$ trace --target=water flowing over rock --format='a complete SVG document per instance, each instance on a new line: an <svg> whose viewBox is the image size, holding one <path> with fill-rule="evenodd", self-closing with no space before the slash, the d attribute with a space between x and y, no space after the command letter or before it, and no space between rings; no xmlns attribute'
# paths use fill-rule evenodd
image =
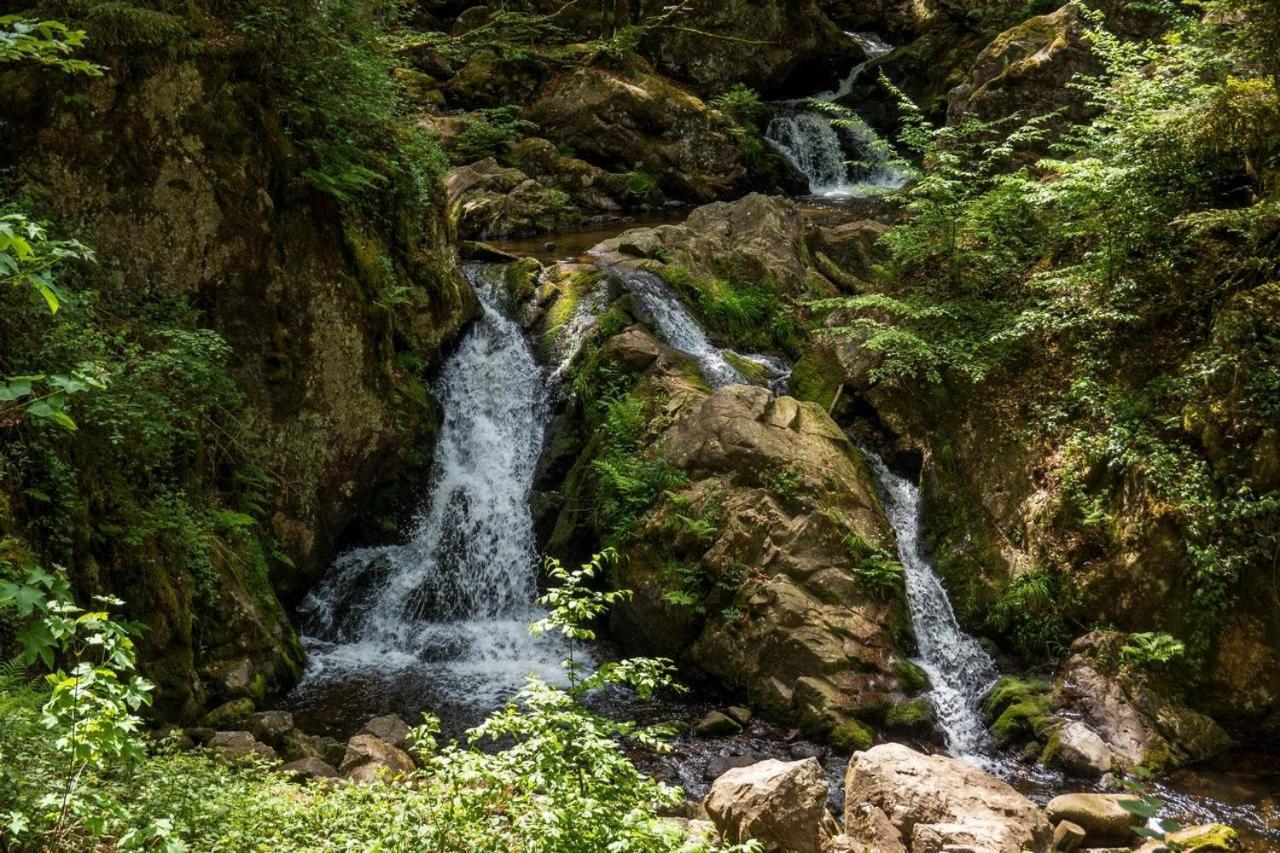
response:
<svg viewBox="0 0 1280 853"><path fill-rule="evenodd" d="M436 388L445 414L426 500L406 543L344 554L305 604L304 613L313 648L307 674L296 695L305 704L308 693L355 675L367 679L372 673L392 682L411 677L440 699L481 710L493 707L531 672L556 679L558 651L550 641L530 638L526 627L535 612L537 561L528 497L542 444L547 414L545 380L517 324L499 309L501 302L493 268L475 264L465 270L484 302L484 313L443 367Z"/></svg>
<svg viewBox="0 0 1280 853"><path fill-rule="evenodd" d="M835 89L817 94L808 99L781 102L774 107L776 111L766 130L766 138L807 177L811 194L832 197L865 195L902 186L906 177L889 163L886 146L873 130L853 113L841 114L823 108L822 104L835 104L849 95L867 62L855 65ZM871 34L849 33L847 37L855 41L870 60L892 51L891 46ZM857 161L851 160L850 152L856 152Z"/></svg>
<svg viewBox="0 0 1280 853"><path fill-rule="evenodd" d="M864 454L880 488L886 514L897 535L899 556L905 572L908 601L919 650L918 662L928 676L931 689L929 695L938 723L945 734L949 753L959 756L976 756L981 754L988 738L980 709L981 699L996 679L997 673L993 660L975 639L960 630L945 590L922 550L920 538L920 491L914 484L891 471L877 453L864 447Z"/></svg>

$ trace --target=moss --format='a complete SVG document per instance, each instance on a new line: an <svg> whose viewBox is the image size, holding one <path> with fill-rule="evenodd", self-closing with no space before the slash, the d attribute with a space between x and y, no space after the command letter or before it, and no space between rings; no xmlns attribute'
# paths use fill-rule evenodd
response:
<svg viewBox="0 0 1280 853"><path fill-rule="evenodd" d="M892 668L897 678L899 690L908 695L913 695L921 692L927 688L928 684L926 673L919 666L909 660L900 659L893 662Z"/></svg>
<svg viewBox="0 0 1280 853"><path fill-rule="evenodd" d="M754 384L765 384L768 379L768 373L764 365L741 356L731 351L726 350L723 354L727 362Z"/></svg>
<svg viewBox="0 0 1280 853"><path fill-rule="evenodd" d="M869 728L853 718L847 718L846 720L833 728L828 736L829 743L835 748L843 752L853 752L865 750L871 747L874 742L874 736Z"/></svg>
<svg viewBox="0 0 1280 853"><path fill-rule="evenodd" d="M921 698L906 702L895 704L887 713L885 723L889 728L910 733L920 733L928 731L932 725L932 718L926 701Z"/></svg>
<svg viewBox="0 0 1280 853"><path fill-rule="evenodd" d="M816 403L825 409L830 408L844 379L843 372L836 361L827 355L816 352L808 352L795 363L790 379L790 387L791 395L798 399Z"/></svg>

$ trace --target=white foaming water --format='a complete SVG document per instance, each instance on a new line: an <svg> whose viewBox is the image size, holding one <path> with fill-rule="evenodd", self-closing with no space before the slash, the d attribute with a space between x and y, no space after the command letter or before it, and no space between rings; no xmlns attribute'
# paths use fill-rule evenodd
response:
<svg viewBox="0 0 1280 853"><path fill-rule="evenodd" d="M435 386L444 414L427 496L406 543L343 553L301 608L312 651L298 696L323 692L330 683L348 678L421 679L431 695L481 711L496 707L532 674L557 682L562 648L554 641L530 637L527 624L539 616L536 607L538 561L528 500L548 418L547 382L517 324L500 310L499 292L488 265L469 265L463 268L483 304L483 314L443 366Z"/></svg>
<svg viewBox="0 0 1280 853"><path fill-rule="evenodd" d="M705 378L714 389L736 384L755 384L726 358L725 351L712 344L699 324L660 277L645 271L602 264L602 269L626 288L649 315L666 343L694 359ZM763 368L765 384L774 389L785 386L791 370L782 360L760 355L741 355L737 357L758 364Z"/></svg>
<svg viewBox="0 0 1280 853"><path fill-rule="evenodd" d="M810 105L815 101L835 103L848 96L868 62L891 51L893 47L871 33L845 33L861 47L867 59L853 67L835 89L817 94L810 98L783 102L776 105L777 113L766 129L766 138L808 178L811 194L827 197L861 197L900 188L905 182L905 175L890 163L886 146L870 127L854 116L835 124L832 115ZM859 160L852 169L846 150L856 150Z"/></svg>
<svg viewBox="0 0 1280 853"><path fill-rule="evenodd" d="M980 708L981 699L999 676L994 661L976 640L960 629L945 590L922 550L920 540L920 491L914 483L893 473L873 449L861 447L879 488L887 517L896 534L898 555L904 568L908 604L920 655L917 661L928 677L930 688L929 698L951 755L985 763L984 749L988 739Z"/></svg>

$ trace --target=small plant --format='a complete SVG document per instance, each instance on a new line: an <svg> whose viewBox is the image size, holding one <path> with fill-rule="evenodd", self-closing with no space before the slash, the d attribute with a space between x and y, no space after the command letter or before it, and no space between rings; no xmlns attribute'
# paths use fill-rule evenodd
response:
<svg viewBox="0 0 1280 853"><path fill-rule="evenodd" d="M789 500L794 498L803 482L802 474L796 466L792 466L779 470L770 477L766 485L770 492L785 500Z"/></svg>
<svg viewBox="0 0 1280 853"><path fill-rule="evenodd" d="M535 127L532 123L516 115L514 106L503 106L482 110L465 118L463 128L456 137L454 146L458 153L468 160L476 160L496 155L506 150L509 145L524 137L527 131Z"/></svg>
<svg viewBox="0 0 1280 853"><path fill-rule="evenodd" d="M659 182L657 177L642 168L638 168L631 171L627 177L627 193L638 200L646 200L659 188Z"/></svg>
<svg viewBox="0 0 1280 853"><path fill-rule="evenodd" d="M1184 656L1186 649L1183 643L1167 633L1159 632L1132 633L1120 650L1121 660L1140 667L1165 666Z"/></svg>
<svg viewBox="0 0 1280 853"><path fill-rule="evenodd" d="M881 548L872 549L855 534L850 533L843 539L843 545L853 561L852 572L875 598L890 598L903 588L903 566L888 550Z"/></svg>

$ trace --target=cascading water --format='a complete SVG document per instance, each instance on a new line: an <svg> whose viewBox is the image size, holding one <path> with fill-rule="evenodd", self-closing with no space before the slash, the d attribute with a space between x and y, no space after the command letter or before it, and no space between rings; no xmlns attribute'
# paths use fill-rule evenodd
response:
<svg viewBox="0 0 1280 853"><path fill-rule="evenodd" d="M493 708L514 691L528 673L558 682L561 650L552 640L530 637L527 626L534 618L538 561L528 500L548 418L547 382L517 324L500 310L499 285L491 279L493 266L469 265L463 269L483 304L483 314L442 367L436 387L444 414L427 496L406 543L384 547L359 549L343 554L302 607L310 654L308 669L294 697L301 706L333 689L350 690L351 683L363 683L365 709L398 695L441 710L440 703L456 706L460 718Z"/></svg>
<svg viewBox="0 0 1280 853"><path fill-rule="evenodd" d="M858 197L901 187L905 180L904 175L890 163L887 148L873 130L853 114L840 119L812 104L816 102L835 104L850 94L858 78L870 60L888 53L893 48L872 34L845 33L861 47L868 60L854 66L836 88L805 99L775 103L775 115L766 129L766 138L808 178L811 194L829 197ZM858 162L851 165L847 152L857 151Z"/></svg>
<svg viewBox="0 0 1280 853"><path fill-rule="evenodd" d="M915 484L891 471L875 450L863 446L863 453L879 488L886 515L896 534L898 552L904 571L909 609L920 655L917 662L926 673L931 687L929 696L937 721L945 736L948 752L954 756L975 759L982 758L987 741L987 732L980 710L980 701L999 675L994 661L976 640L960 629L945 590L922 550L920 539L920 490Z"/></svg>
<svg viewBox="0 0 1280 853"><path fill-rule="evenodd" d="M660 277L649 272L618 266L602 265L603 270L633 294L640 306L651 318L658 332L669 345L694 359L709 384L714 388L737 384L756 384L731 363L725 351L712 344L699 324ZM759 365L764 383L777 393L784 393L790 369L784 362L767 356L730 354L742 361Z"/></svg>

